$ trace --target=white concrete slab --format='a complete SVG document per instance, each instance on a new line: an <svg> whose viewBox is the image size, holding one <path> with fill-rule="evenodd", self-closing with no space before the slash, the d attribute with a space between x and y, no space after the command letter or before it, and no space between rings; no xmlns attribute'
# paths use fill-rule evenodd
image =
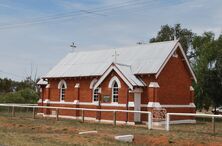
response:
<svg viewBox="0 0 222 146"><path fill-rule="evenodd" d="M119 141L126 142L133 142L134 138L134 135L122 135L118 136L115 136L115 139Z"/></svg>
<svg viewBox="0 0 222 146"><path fill-rule="evenodd" d="M95 134L99 132L95 131L85 131L83 132L79 132L80 135L85 134Z"/></svg>

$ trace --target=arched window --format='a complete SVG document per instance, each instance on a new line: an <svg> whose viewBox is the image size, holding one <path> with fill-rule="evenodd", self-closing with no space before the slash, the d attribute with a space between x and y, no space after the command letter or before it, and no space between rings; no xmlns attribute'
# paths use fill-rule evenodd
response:
<svg viewBox="0 0 222 146"><path fill-rule="evenodd" d="M92 89L92 101L95 102L99 101L99 88L94 89L94 87L96 83L96 82L99 80L95 78L91 81L90 85L90 89Z"/></svg>
<svg viewBox="0 0 222 146"><path fill-rule="evenodd" d="M112 91L112 102L118 102L118 85L116 81L113 82Z"/></svg>
<svg viewBox="0 0 222 146"><path fill-rule="evenodd" d="M98 95L99 89L97 87L94 91L93 89L93 102L97 102L99 99Z"/></svg>
<svg viewBox="0 0 222 146"><path fill-rule="evenodd" d="M67 89L67 85L65 81L66 80L61 80L58 85L59 93L59 95L60 101L64 101L65 97L65 90Z"/></svg>
<svg viewBox="0 0 222 146"><path fill-rule="evenodd" d="M65 89L66 89L64 84L63 83L60 89L60 101L64 101L65 95Z"/></svg>

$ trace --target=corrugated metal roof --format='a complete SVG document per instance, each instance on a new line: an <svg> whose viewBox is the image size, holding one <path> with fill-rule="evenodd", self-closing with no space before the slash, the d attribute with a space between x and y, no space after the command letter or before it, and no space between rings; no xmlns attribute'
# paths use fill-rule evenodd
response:
<svg viewBox="0 0 222 146"><path fill-rule="evenodd" d="M40 79L37 83L37 85L47 85L48 83L49 82L42 80L44 79Z"/></svg>
<svg viewBox="0 0 222 146"><path fill-rule="evenodd" d="M115 64L117 67L121 72L133 86L143 86L146 85L142 82L144 81L139 80L133 73L131 69L131 66L120 64Z"/></svg>
<svg viewBox="0 0 222 146"><path fill-rule="evenodd" d="M153 43L141 45L137 45L132 47L129 47L113 49L95 50L91 51L81 51L70 53L65 57L44 76L45 78L62 77L66 77L89 76L101 76L110 65L111 63L115 61L114 58L115 50L118 54L116 63L118 63L130 65L132 70L133 74L142 74L149 73L147 74L157 73L159 69L166 59L167 57L173 49L177 42L178 41L167 41L165 42Z"/></svg>

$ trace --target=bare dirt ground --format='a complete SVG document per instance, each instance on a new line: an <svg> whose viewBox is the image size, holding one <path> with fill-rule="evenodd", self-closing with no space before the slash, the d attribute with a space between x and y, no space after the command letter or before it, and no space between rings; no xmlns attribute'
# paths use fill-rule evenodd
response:
<svg viewBox="0 0 222 146"><path fill-rule="evenodd" d="M9 113L7 116L7 114L0 112L0 146L31 146L29 145L37 146L58 146L63 145L67 146L76 145L176 145L174 146L183 145L188 145L190 146L195 145L202 146L206 145L217 146L222 145L222 122L216 122L216 134L213 136L212 131L211 122L207 121L202 121L197 124L179 125L171 126L171 131L167 132L163 130L149 130L144 126L133 126L119 125L115 127L111 124L91 123L92 122L81 123L80 121L72 120L62 120L56 121L55 119L43 118L38 117L37 119L31 119L32 113L27 114L21 113L16 115L16 117L11 118ZM114 140L114 136L122 134L133 134L135 138L133 143L127 143L119 142ZM77 133L84 131L91 131L96 130L99 132L96 134L90 134L80 135Z"/></svg>

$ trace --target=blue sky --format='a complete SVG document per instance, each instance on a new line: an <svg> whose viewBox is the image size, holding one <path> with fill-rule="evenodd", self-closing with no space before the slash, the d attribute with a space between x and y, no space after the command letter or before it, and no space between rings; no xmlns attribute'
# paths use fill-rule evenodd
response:
<svg viewBox="0 0 222 146"><path fill-rule="evenodd" d="M222 0L130 0L57 0L0 0L0 77L7 77L16 80L22 80L27 76L33 74L37 69L37 75L41 76L45 74L62 58L71 50L69 46L75 40L77 47L77 51L95 49L106 49L124 46L134 45L140 41L147 41L157 33L161 25L167 24L172 25L180 23L185 27L190 29L197 34L201 34L205 31L212 31L218 36L222 31ZM63 15L67 16L69 13L69 17L64 18L60 17L59 19L34 25L33 22L43 18L47 18L56 15L60 16ZM93 11L98 10L94 13L86 13L83 10ZM24 25L24 23L29 23L29 25ZM103 10L105 7L110 9ZM5 26L10 27L12 28L5 28Z"/></svg>

